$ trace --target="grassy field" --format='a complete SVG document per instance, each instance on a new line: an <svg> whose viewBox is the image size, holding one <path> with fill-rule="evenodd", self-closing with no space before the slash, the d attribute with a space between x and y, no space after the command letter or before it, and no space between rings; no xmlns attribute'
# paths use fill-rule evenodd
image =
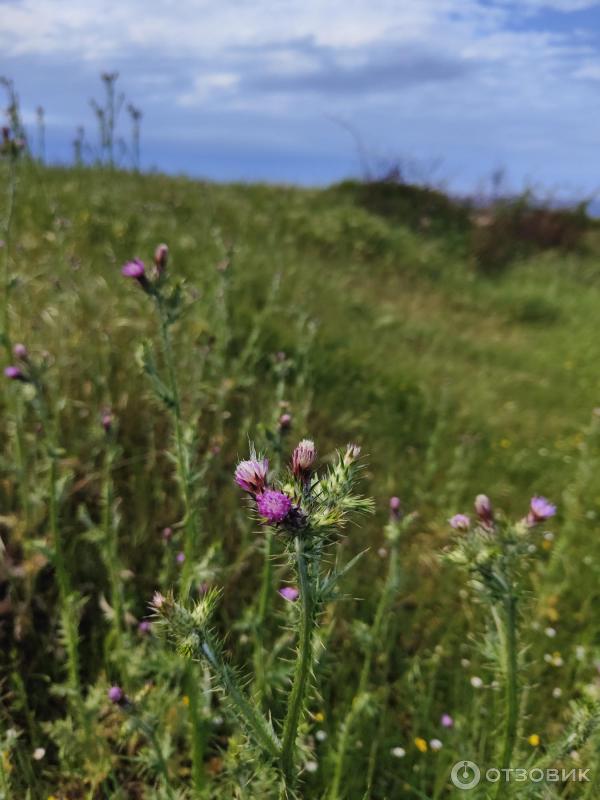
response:
<svg viewBox="0 0 600 800"><path fill-rule="evenodd" d="M293 663L293 603L285 603L276 588L292 578L277 535L270 543L275 561L264 558L264 527L248 517L233 475L238 458L247 458L249 439L281 465L304 436L315 440L323 463L345 442L359 442L365 467L358 491L374 498L376 512L348 529L336 556L341 564L368 548L358 565L341 580L341 599L322 608L319 649L299 743L299 797L339 799L464 796L450 784L450 767L461 758L500 768L500 732L506 721L502 630L494 630L492 611L466 569L445 559L457 537L447 519L472 508L475 495L483 492L512 520L526 515L531 495L543 494L559 506L551 528L536 528L519 579L519 722L512 766L590 767L591 783L480 785L470 796L595 798L600 786L595 730L600 692L599 565L600 479L597 472L600 339L596 334L600 294L600 233L591 224L577 250L528 253L492 277L477 267L471 254L473 227L469 214L424 191L397 186L380 205L359 184L348 183L322 190L218 184L92 168L50 169L25 161L17 165L13 210L9 169L3 166L5 366L15 343L25 343L43 384L43 410L33 384L6 380L2 392L0 507L1 561L2 764L0 796L8 798L281 797L277 775L247 745L204 665L187 666L152 627L142 626L152 594L181 582L222 587L214 626L226 639L227 657L253 679L253 689L280 719ZM137 256L149 264L159 241L169 243L168 280L182 282L181 303L169 331L188 463L196 540L185 545L189 524L169 409L159 402L167 363L152 299L121 274L121 265ZM130 709L107 699L107 688L118 683L132 700ZM390 496L400 496L405 521L388 523Z"/></svg>

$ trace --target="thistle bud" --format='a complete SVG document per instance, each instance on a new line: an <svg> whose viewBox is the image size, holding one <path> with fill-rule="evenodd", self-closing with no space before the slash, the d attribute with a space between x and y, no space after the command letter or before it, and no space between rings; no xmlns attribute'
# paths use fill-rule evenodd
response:
<svg viewBox="0 0 600 800"><path fill-rule="evenodd" d="M169 249L167 245L161 242L156 248L154 255L154 262L156 266L159 276L161 276L165 271L167 267Z"/></svg>
<svg viewBox="0 0 600 800"><path fill-rule="evenodd" d="M21 343L16 343L13 348L13 353L16 359L24 361L28 360L28 351L25 345Z"/></svg>
<svg viewBox="0 0 600 800"><path fill-rule="evenodd" d="M265 458L259 460L254 458L249 460L242 461L238 463L235 473L235 482L245 491L251 494L256 495L261 494L266 485L266 481L269 465L269 461Z"/></svg>
<svg viewBox="0 0 600 800"><path fill-rule="evenodd" d="M361 446L352 443L347 445L346 452L343 461L345 466L349 466L355 462L360 456L361 450Z"/></svg>
<svg viewBox="0 0 600 800"><path fill-rule="evenodd" d="M396 496L392 496L389 501L390 515L392 519L396 520L400 518L400 514L401 504L400 498Z"/></svg>
<svg viewBox="0 0 600 800"><path fill-rule="evenodd" d="M280 431L286 431L290 429L292 422L292 418L291 414L287 413L283 413L279 419L279 427Z"/></svg>
<svg viewBox="0 0 600 800"><path fill-rule="evenodd" d="M23 372L20 367L13 365L9 365L4 370L4 376L10 380L14 380L23 382L27 382L28 379Z"/></svg>
<svg viewBox="0 0 600 800"><path fill-rule="evenodd" d="M481 523L487 526L492 525L494 520L492 503L488 497L483 494L478 494L475 500L474 506L476 514Z"/></svg>
<svg viewBox="0 0 600 800"><path fill-rule="evenodd" d="M145 272L145 264L139 259L136 258L129 262L128 262L122 267L121 272L124 277L132 278L138 282L141 287L146 291L149 287L149 282Z"/></svg>
<svg viewBox="0 0 600 800"><path fill-rule="evenodd" d="M292 458L292 471L295 477L306 479L309 475L313 464L316 458L316 449L313 440L304 439L298 444L293 453Z"/></svg>

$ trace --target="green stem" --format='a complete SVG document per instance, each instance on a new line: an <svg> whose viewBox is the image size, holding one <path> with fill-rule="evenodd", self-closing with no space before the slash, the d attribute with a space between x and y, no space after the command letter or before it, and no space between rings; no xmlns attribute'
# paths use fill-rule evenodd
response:
<svg viewBox="0 0 600 800"><path fill-rule="evenodd" d="M502 629L501 634L502 647L504 658L505 680L505 697L506 711L501 766L502 771L510 768L517 736L518 714L518 668L517 645L517 620L516 599L511 591L504 600L503 619L496 618ZM506 784L498 782L496 797L501 797Z"/></svg>
<svg viewBox="0 0 600 800"><path fill-rule="evenodd" d="M312 642L315 618L313 594L308 572L308 567L302 539L298 534L295 538L295 546L296 566L299 580L301 611L298 650L298 655L292 687L288 701L288 709L284 724L282 743L281 760L282 771L289 787L295 784L294 761L298 728L305 701L312 660Z"/></svg>
<svg viewBox="0 0 600 800"><path fill-rule="evenodd" d="M264 556L261 585L258 607L255 622L255 639L254 662L255 681L257 702L260 705L264 696L266 681L264 647L264 629L272 587L272 558L273 534L271 530L267 529L264 546Z"/></svg>
<svg viewBox="0 0 600 800"><path fill-rule="evenodd" d="M177 467L184 508L184 542L183 546L184 560L180 582L182 597L185 601L189 595L191 590L195 549L199 531L196 511L193 507L189 466L183 432L180 397L171 342L169 334L167 317L161 296L157 295L156 300L160 323L161 338L168 375L169 386L173 402L173 412ZM186 671L185 681L188 686L188 695L190 699L190 708L192 747L192 769L195 789L199 792L205 785L204 755L206 732L198 707L197 689L192 685L191 666Z"/></svg>
<svg viewBox="0 0 600 800"><path fill-rule="evenodd" d="M155 752L157 758L159 770L163 778L167 795L170 800L173 800L174 796L170 781L167 764L165 760L159 743L153 728L142 719L136 716L135 722L139 728L146 736L150 742Z"/></svg>
<svg viewBox="0 0 600 800"><path fill-rule="evenodd" d="M9 297L10 293L10 262L9 264L12 223L14 212L16 189L16 160L12 157L10 160L8 186L8 201L3 234L4 242L4 294L2 314L2 334L4 338L4 342L9 358L12 356L12 347L10 333Z"/></svg>
<svg viewBox="0 0 600 800"><path fill-rule="evenodd" d="M112 625L112 632L114 639L114 646L116 653L116 660L121 678L125 676L123 641L123 592L120 565L118 541L118 532L112 518L113 500L113 491L112 472L114 453L112 445L108 443L104 466L103 493L103 527L105 543L105 553L106 565L110 582L111 604L113 612Z"/></svg>

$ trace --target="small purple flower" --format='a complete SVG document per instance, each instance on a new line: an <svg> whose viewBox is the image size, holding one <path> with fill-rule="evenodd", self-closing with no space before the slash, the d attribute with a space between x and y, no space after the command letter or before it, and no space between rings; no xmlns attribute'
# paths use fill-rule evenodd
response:
<svg viewBox="0 0 600 800"><path fill-rule="evenodd" d="M111 410L107 408L103 410L101 418L101 423L104 430L108 435L112 429L113 422L114 420L113 415Z"/></svg>
<svg viewBox="0 0 600 800"><path fill-rule="evenodd" d="M19 360L26 361L28 357L28 351L26 346L21 343L16 343L13 348L13 353L15 357Z"/></svg>
<svg viewBox="0 0 600 800"><path fill-rule="evenodd" d="M478 494L475 500L474 507L478 518L482 524L488 527L493 525L494 518L493 515L493 507L491 501L485 494Z"/></svg>
<svg viewBox="0 0 600 800"><path fill-rule="evenodd" d="M392 496L389 501L390 517L391 515L392 520L398 520L400 517L401 506L401 502L400 498L396 496Z"/></svg>
<svg viewBox="0 0 600 800"><path fill-rule="evenodd" d="M279 427L281 431L289 430L291 426L292 422L292 418L291 414L287 413L283 413L279 419Z"/></svg>
<svg viewBox="0 0 600 800"><path fill-rule="evenodd" d="M267 489L261 494L256 497L258 511L261 516L267 522L272 525L282 522L288 515L291 509L292 505L290 498L282 492L269 489Z"/></svg>
<svg viewBox="0 0 600 800"><path fill-rule="evenodd" d="M165 542L169 542L173 535L173 531L171 527L165 527L162 531L162 537Z"/></svg>
<svg viewBox="0 0 600 800"><path fill-rule="evenodd" d="M139 280L145 277L145 264L139 259L136 258L129 262L128 262L123 266L121 271L123 276Z"/></svg>
<svg viewBox="0 0 600 800"><path fill-rule="evenodd" d="M452 728L454 725L454 721L452 717L448 714L446 713L441 716L440 722L441 724L444 728Z"/></svg>
<svg viewBox="0 0 600 800"><path fill-rule="evenodd" d="M296 447L292 456L292 470L294 475L298 478L308 478L311 468L315 461L317 452L314 442L308 439L303 439Z"/></svg>
<svg viewBox="0 0 600 800"><path fill-rule="evenodd" d="M27 379L23 372L19 367L14 365L10 365L4 369L4 373L5 377L11 380L16 380L25 382Z"/></svg>
<svg viewBox="0 0 600 800"><path fill-rule="evenodd" d="M299 595L299 591L296 587L292 586L284 586L278 590L278 593L286 600L290 602L294 602L298 599Z"/></svg>
<svg viewBox="0 0 600 800"><path fill-rule="evenodd" d="M452 528L456 530L465 531L469 530L470 524L470 519L468 515L464 514L456 514L449 519L449 523Z"/></svg>
<svg viewBox="0 0 600 800"><path fill-rule="evenodd" d="M138 626L138 632L143 635L149 634L151 630L151 622L147 620L142 620Z"/></svg>
<svg viewBox="0 0 600 800"><path fill-rule="evenodd" d="M111 702L115 704L120 704L125 700L125 695L121 687L117 685L109 687L108 693L108 697Z"/></svg>
<svg viewBox="0 0 600 800"><path fill-rule="evenodd" d="M185 560L185 553L181 551L177 553L176 560L179 565L183 564Z"/></svg>
<svg viewBox="0 0 600 800"><path fill-rule="evenodd" d="M235 482L245 491L253 495L257 495L262 493L266 485L266 481L269 465L268 459L264 458L260 460L253 459L242 461L238 463L235 473Z"/></svg>
<svg viewBox="0 0 600 800"><path fill-rule="evenodd" d="M556 505L553 504L543 496L535 496L531 499L529 512L526 519L527 523L532 526L545 521L555 515L557 510Z"/></svg>

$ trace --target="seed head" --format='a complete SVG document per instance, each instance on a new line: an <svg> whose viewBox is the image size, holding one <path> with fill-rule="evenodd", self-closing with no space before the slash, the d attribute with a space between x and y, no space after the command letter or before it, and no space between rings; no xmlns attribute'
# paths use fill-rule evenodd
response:
<svg viewBox="0 0 600 800"><path fill-rule="evenodd" d="M272 525L280 523L287 517L291 510L292 506L290 498L282 492L269 489L267 489L261 494L256 497L258 511L261 517L268 523Z"/></svg>
<svg viewBox="0 0 600 800"><path fill-rule="evenodd" d="M254 495L258 495L262 493L266 485L266 481L269 465L268 459L264 458L260 460L256 459L252 459L239 462L235 472L235 482L245 491Z"/></svg>

